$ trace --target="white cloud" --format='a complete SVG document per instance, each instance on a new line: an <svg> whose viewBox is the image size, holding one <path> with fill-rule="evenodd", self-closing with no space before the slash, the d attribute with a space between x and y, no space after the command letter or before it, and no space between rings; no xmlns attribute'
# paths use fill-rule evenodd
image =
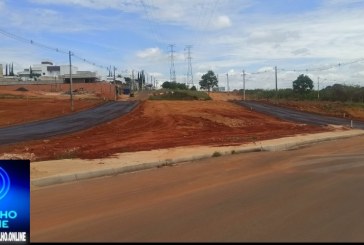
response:
<svg viewBox="0 0 364 245"><path fill-rule="evenodd" d="M294 51L293 49L292 54L296 55L300 55L309 54L310 52L308 48L300 48L295 50Z"/></svg>
<svg viewBox="0 0 364 245"><path fill-rule="evenodd" d="M162 54L161 50L157 47L155 48L148 48L144 50L140 51L138 51L136 55L138 56L136 57L143 58L160 58L160 57Z"/></svg>
<svg viewBox="0 0 364 245"><path fill-rule="evenodd" d="M157 72L152 72L148 75L150 75L158 79L164 76L162 75L164 74Z"/></svg>
<svg viewBox="0 0 364 245"><path fill-rule="evenodd" d="M229 17L225 15L216 16L220 9L231 9L225 7L229 5L239 6L239 9L246 8L251 5L251 0L237 1L230 0L228 5L217 0L213 1L209 0L195 0L192 2L189 0L179 0L175 1L165 0L144 1L126 0L122 1L118 0L105 0L101 1L89 0L60 0L56 1L50 0L30 0L34 3L48 5L62 5L79 6L92 9L112 9L127 13L136 13L146 20L151 22L182 26L187 28L200 30L201 31L205 30L226 28L231 26L231 21Z"/></svg>
<svg viewBox="0 0 364 245"><path fill-rule="evenodd" d="M216 29L221 29L226 28L231 26L231 22L229 17L224 15L220 16L218 16L216 20L213 24L213 28Z"/></svg>
<svg viewBox="0 0 364 245"><path fill-rule="evenodd" d="M153 73L159 73L161 77L169 77L169 52L167 43L176 43L175 62L177 76L186 73L187 69L185 53L182 49L188 44L192 45L192 63L195 80L200 79L199 75L211 69L216 73L225 74L231 71L238 73L244 68L247 73L274 67L292 69L301 69L320 66L364 57L360 51L364 45L364 2L357 0L321 0L316 8L302 12L284 12L267 14L258 8L246 9L260 1L258 0L231 0L227 1L215 0L175 0L143 0L139 1L129 0L122 1L116 0L97 1L93 0L29 0L35 4L31 11L24 8L14 8L10 11L3 12L10 1L0 0L1 21L19 33L33 29L32 35L52 34L66 33L61 38L68 38L68 34L75 35L74 40L83 39L91 40L95 36L109 35L113 30L125 36L110 35L114 37L99 43L97 47L103 50L110 49L123 60L121 64L129 69L144 69ZM352 69L331 70L319 73L313 73L314 76L338 76L360 80L360 72L364 68L352 65ZM269 86L273 89L274 81L274 73L269 73L251 77L250 84L259 87ZM279 77L284 85L291 86L288 81L298 74L279 71ZM119 52L127 43L122 42L129 39L127 35L134 35L139 39L128 48ZM110 57L105 57L105 52L95 52L96 59L108 62ZM231 77L231 86L240 86L241 76ZM94 50L84 50L85 56L94 55ZM68 14L64 9L77 11L78 15ZM113 15L105 15L106 10L112 10ZM151 47L146 49L137 51L141 47ZM66 7L56 8L60 5L67 5Z"/></svg>
<svg viewBox="0 0 364 245"><path fill-rule="evenodd" d="M103 1L95 0L56 0L58 1L50 0L30 0L34 3L48 5L65 5L78 6L95 9L110 9L108 8L123 10L127 12L139 11L140 7L138 2L133 0L122 0L124 1L116 0L101 0Z"/></svg>
<svg viewBox="0 0 364 245"><path fill-rule="evenodd" d="M293 41L298 39L300 35L298 31L280 30L275 30L271 28L269 29L271 30L263 30L253 31L248 38L248 42L256 44L261 43L280 43L288 41Z"/></svg>
<svg viewBox="0 0 364 245"><path fill-rule="evenodd" d="M273 67L262 67L257 70L259 72L266 72L273 71L276 69Z"/></svg>
<svg viewBox="0 0 364 245"><path fill-rule="evenodd" d="M13 27L13 29L28 30L33 30L33 33L37 33L45 31L51 33L60 33L88 31L105 30L105 25L100 24L105 20L112 23L112 19L96 15L92 16L88 16L83 14L82 13L76 16L71 14L70 15L66 13L51 9L43 8L33 8L31 11L22 9L12 9L11 11L7 11L5 15L0 16L0 21L6 21L7 25Z"/></svg>

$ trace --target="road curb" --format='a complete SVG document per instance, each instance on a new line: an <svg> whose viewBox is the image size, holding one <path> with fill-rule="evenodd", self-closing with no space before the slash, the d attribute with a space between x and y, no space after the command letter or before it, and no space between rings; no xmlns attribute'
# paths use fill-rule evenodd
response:
<svg viewBox="0 0 364 245"><path fill-rule="evenodd" d="M216 152L218 152L222 155L231 155L233 151L219 151L219 147L215 147L210 153L206 154L193 155L188 157L181 157L173 159L169 159L143 163L135 165L123 166L104 169L66 174L46 177L31 180L31 184L37 187L41 187L58 184L89 179L99 177L118 175L118 174L134 172L159 167L170 166L182 162L199 160L209 158ZM357 131L347 135L330 135L325 137L314 139L298 139L288 143L271 143L276 140L271 140L251 146L242 146L233 150L235 154L244 153L264 151L283 151L327 141L347 138L364 135L364 130L362 131Z"/></svg>

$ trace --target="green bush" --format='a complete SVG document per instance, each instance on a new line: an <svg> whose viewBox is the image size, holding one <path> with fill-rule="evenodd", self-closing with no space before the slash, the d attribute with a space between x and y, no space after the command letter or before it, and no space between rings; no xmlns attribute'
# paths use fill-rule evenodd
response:
<svg viewBox="0 0 364 245"><path fill-rule="evenodd" d="M325 87L319 91L320 100L327 101L355 102L360 103L364 103L364 87L351 85L333 84L335 85ZM265 90L261 89L247 90L245 92L249 99L258 100L263 100L261 99L270 100L276 99L299 100L318 100L318 94L317 90L313 90L302 93L296 93L293 89L287 88L286 89L272 90ZM243 90L238 90L241 95L243 94Z"/></svg>
<svg viewBox="0 0 364 245"><path fill-rule="evenodd" d="M212 155L212 157L219 157L223 155L221 153L216 151L216 153L215 151Z"/></svg>
<svg viewBox="0 0 364 245"><path fill-rule="evenodd" d="M148 98L151 100L211 100L211 99L208 94L202 91L181 90L180 90L161 90L156 92L151 96Z"/></svg>

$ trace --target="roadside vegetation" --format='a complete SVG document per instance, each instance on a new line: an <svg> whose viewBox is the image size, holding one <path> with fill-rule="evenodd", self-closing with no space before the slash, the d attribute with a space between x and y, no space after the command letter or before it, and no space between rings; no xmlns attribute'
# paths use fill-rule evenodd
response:
<svg viewBox="0 0 364 245"><path fill-rule="evenodd" d="M261 100L262 99L276 99L297 100L295 101L304 100L318 100L339 102L356 103L364 103L364 87L342 84L335 84L324 88L319 90L314 90L313 81L306 75L301 74L296 80L292 82L292 88L280 89L278 91L274 90L265 90L261 89L247 90L245 92L247 96L251 99ZM243 90L238 91L242 94Z"/></svg>
<svg viewBox="0 0 364 245"><path fill-rule="evenodd" d="M173 82L169 82L167 81L162 84L162 89L159 90L154 92L152 96L149 97L150 100L211 100L210 96L205 92L203 91L197 91L196 87L194 85L190 88L185 84Z"/></svg>
<svg viewBox="0 0 364 245"><path fill-rule="evenodd" d="M219 157L223 155L219 152L215 151L212 155L212 157Z"/></svg>
<svg viewBox="0 0 364 245"><path fill-rule="evenodd" d="M278 89L278 91L272 90L255 89L253 90L246 90L246 96L249 96L249 99L259 100L266 99L264 100L277 99L282 99L298 101L306 100L313 101L321 100L322 101L342 102L351 103L364 103L364 87L350 85L334 84L318 91L311 90L311 91L304 93L298 93L293 90L289 88L285 89ZM243 94L243 90L239 90L239 94Z"/></svg>
<svg viewBox="0 0 364 245"><path fill-rule="evenodd" d="M151 100L211 100L210 96L205 92L201 91L185 90L176 90L162 89L152 93L154 94L148 98Z"/></svg>
<svg viewBox="0 0 364 245"><path fill-rule="evenodd" d="M336 84L324 88L318 91L313 90L313 82L308 76L300 75L292 84L292 89L289 88L276 90L265 90L261 89L247 90L245 92L248 99L265 101L269 103L278 103L279 105L300 110L332 116L341 117L354 118L364 120L364 87L350 85ZM239 94L243 94L243 90L239 90Z"/></svg>

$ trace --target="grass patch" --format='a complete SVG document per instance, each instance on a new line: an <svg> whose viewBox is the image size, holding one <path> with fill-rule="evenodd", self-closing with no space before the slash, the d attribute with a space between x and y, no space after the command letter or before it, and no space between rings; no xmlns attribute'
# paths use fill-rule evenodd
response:
<svg viewBox="0 0 364 245"><path fill-rule="evenodd" d="M212 157L219 157L223 155L221 153L216 151L216 153L215 151L212 155Z"/></svg>
<svg viewBox="0 0 364 245"><path fill-rule="evenodd" d="M167 167L171 167L177 165L170 159L166 159L166 162L162 164L157 166L157 168Z"/></svg>
<svg viewBox="0 0 364 245"><path fill-rule="evenodd" d="M150 95L149 100L211 100L210 96L205 92L201 91L181 90L162 90L155 92L151 97Z"/></svg>
<svg viewBox="0 0 364 245"><path fill-rule="evenodd" d="M0 94L0 99L23 99L24 97L23 95L19 95L5 94Z"/></svg>
<svg viewBox="0 0 364 245"><path fill-rule="evenodd" d="M74 147L74 148L64 150L63 152L54 154L54 158L57 160L67 159L71 159L78 158L79 152L80 154L80 149L78 147Z"/></svg>

